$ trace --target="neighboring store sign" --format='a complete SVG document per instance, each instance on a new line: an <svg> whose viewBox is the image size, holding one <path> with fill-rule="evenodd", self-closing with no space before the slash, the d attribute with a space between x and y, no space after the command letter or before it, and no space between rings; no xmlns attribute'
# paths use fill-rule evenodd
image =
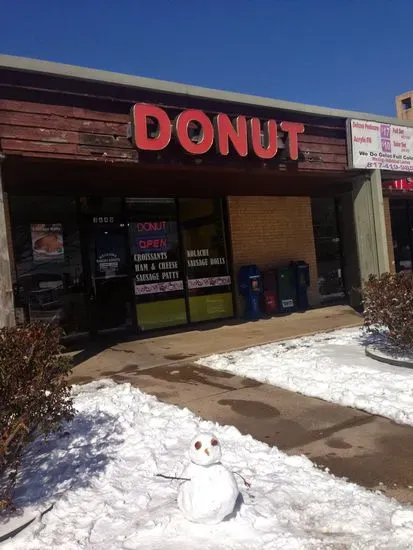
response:
<svg viewBox="0 0 413 550"><path fill-rule="evenodd" d="M52 224L31 224L31 230L33 263L46 262L64 262L63 228L61 223L56 223Z"/></svg>
<svg viewBox="0 0 413 550"><path fill-rule="evenodd" d="M383 182L383 188L388 190L401 191L405 192L408 191L413 191L413 178L404 178L406 179L393 180L395 181L387 182Z"/></svg>
<svg viewBox="0 0 413 550"><path fill-rule="evenodd" d="M360 120L350 120L348 123L348 136L349 150L351 154L350 161L351 168L362 168L388 170L406 172L413 172L413 128L392 125Z"/></svg>
<svg viewBox="0 0 413 550"><path fill-rule="evenodd" d="M240 115L231 120L229 116L223 113L219 113L211 119L203 111L192 109L182 111L172 122L167 112L160 107L148 104L138 103L132 109L132 140L137 149L148 151L159 151L165 149L169 144L173 135L186 152L195 155L202 155L208 152L215 145L217 153L226 156L230 154L230 144L239 156L244 157L251 153L264 160L272 159L277 155L279 147L278 136L278 123L274 120L269 120L263 123L257 117L250 118ZM304 132L304 125L300 123L281 121L279 127L285 137L285 149L289 159L298 160L298 135ZM156 130L151 130L151 124L154 129L156 123Z"/></svg>

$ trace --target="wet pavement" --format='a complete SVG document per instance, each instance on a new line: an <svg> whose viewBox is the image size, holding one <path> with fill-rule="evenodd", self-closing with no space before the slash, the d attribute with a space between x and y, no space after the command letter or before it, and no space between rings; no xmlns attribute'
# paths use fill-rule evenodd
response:
<svg viewBox="0 0 413 550"><path fill-rule="evenodd" d="M371 489L379 490L404 502L413 503L413 428L398 425L387 419L298 394L227 373L195 365L187 365L156 367L144 370L128 367L121 372L109 374L117 383L128 382L144 391L157 396L160 400L187 408L203 418L223 424L235 425L243 434L250 434L257 439L276 446L288 454L303 454L321 467L328 467L333 474L343 477Z"/></svg>
<svg viewBox="0 0 413 550"><path fill-rule="evenodd" d="M342 306L327 308L306 319L297 314L295 325L283 323L283 330L272 320L237 326L220 327L211 331L194 331L116 344L105 349L86 349L77 356L77 365L70 380L74 383L86 383L98 378L110 377L119 383L128 382L166 402L188 408L204 419L235 426L244 434L250 434L255 438L275 446L289 454L303 454L321 467L327 467L334 474L374 490L379 490L404 502L413 503L413 428L396 424L390 420L353 409L337 405L224 372L220 372L194 364L196 357L264 343L280 339L308 334L311 323L319 330L323 330L360 324L360 319Z"/></svg>

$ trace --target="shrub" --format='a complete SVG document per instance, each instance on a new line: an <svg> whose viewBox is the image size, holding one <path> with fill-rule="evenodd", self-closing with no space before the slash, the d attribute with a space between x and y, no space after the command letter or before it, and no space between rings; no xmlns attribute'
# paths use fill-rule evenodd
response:
<svg viewBox="0 0 413 550"><path fill-rule="evenodd" d="M60 344L60 332L58 328L39 324L34 324L19 328L0 328L0 502L0 511L12 505L12 494L22 453L26 445L35 437L39 435L47 436L51 432L59 430L63 421L72 418L74 410L67 377L71 368L71 360L61 354L63 350Z"/></svg>
<svg viewBox="0 0 413 550"><path fill-rule="evenodd" d="M413 275L409 272L402 272L397 274L393 273L384 273L379 277L371 276L365 285L363 292L364 306L365 326L372 332L381 332L384 328L387 332L387 336L390 342L396 346L402 348L413 348Z"/></svg>

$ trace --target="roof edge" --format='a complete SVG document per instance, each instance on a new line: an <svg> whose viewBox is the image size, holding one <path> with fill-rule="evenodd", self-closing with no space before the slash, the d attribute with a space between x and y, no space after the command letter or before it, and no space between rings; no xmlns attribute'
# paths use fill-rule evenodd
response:
<svg viewBox="0 0 413 550"><path fill-rule="evenodd" d="M402 126L413 127L413 123L396 118L353 111L310 105L235 92L225 91L149 78L66 64L9 55L0 55L0 68L82 80L155 91L234 103L251 105L301 113L310 115L348 119L360 119L397 125Z"/></svg>

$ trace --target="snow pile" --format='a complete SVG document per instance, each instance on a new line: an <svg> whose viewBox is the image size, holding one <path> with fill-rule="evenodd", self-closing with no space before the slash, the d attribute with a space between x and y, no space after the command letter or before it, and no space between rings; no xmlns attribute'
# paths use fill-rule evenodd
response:
<svg viewBox="0 0 413 550"><path fill-rule="evenodd" d="M243 351L221 355L216 355L201 359L198 363L217 370L223 370L310 396L316 397L335 403L359 409L389 418L400 424L413 425L413 369L386 365L366 356L364 346L366 339L361 329L348 329L252 348Z"/></svg>
<svg viewBox="0 0 413 550"><path fill-rule="evenodd" d="M159 549L168 550L289 549L293 550L340 549L371 549L406 550L413 547L413 509L332 476L316 468L304 457L290 457L248 436L243 436L233 427L224 427L201 421L187 410L161 403L127 384L121 385L105 381L75 388L76 406L79 412L63 436L52 438L46 446L36 441L26 459L24 474L19 486L19 505L44 507L54 501L53 509L37 520L15 539L1 546L5 550L70 550L82 548L89 550ZM185 454L190 440L199 431L212 431L221 440L223 461L229 469L242 473L251 484L250 490L240 485L243 499L234 517L215 526L194 524L184 519L177 506L177 482L155 477L157 473L180 475L187 460Z"/></svg>

